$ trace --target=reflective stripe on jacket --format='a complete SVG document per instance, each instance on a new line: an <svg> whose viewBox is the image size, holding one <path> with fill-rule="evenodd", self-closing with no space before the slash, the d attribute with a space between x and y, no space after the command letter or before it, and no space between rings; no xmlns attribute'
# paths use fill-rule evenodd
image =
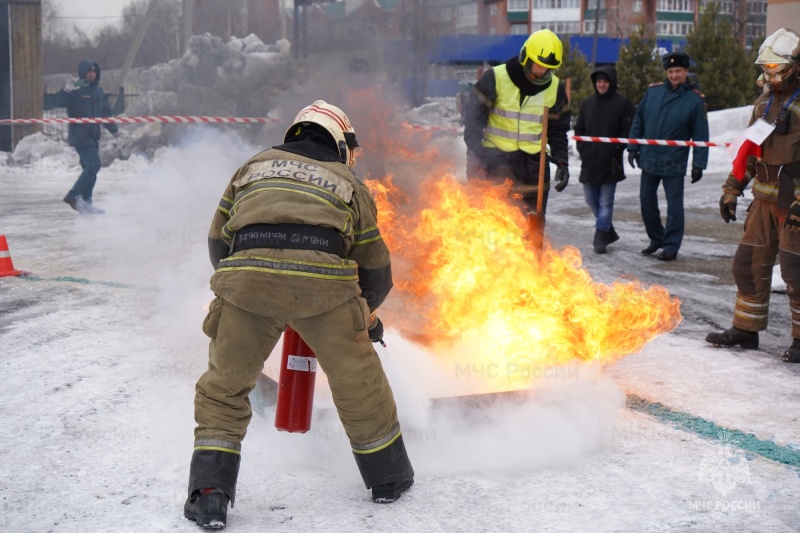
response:
<svg viewBox="0 0 800 533"><path fill-rule="evenodd" d="M559 83L558 78L553 75L553 80L547 89L531 97L527 97L520 106L520 92L509 76L505 64L492 68L495 74L497 98L494 108L490 112L482 143L484 147L494 147L506 152L510 152L520 150L530 154L540 153L541 145L543 106L552 108L556 101Z"/></svg>
<svg viewBox="0 0 800 533"><path fill-rule="evenodd" d="M230 248L238 230L256 224L296 224L325 227L337 231L343 242L345 257L313 249L253 248L236 251L219 259L211 282L212 291L232 304L252 312L268 316L306 317L322 313L358 295L363 296L372 311L381 304L392 286L389 252L377 226L377 209L368 189L344 163L318 160L273 147L253 157L233 176L219 203L209 234L209 241Z"/></svg>

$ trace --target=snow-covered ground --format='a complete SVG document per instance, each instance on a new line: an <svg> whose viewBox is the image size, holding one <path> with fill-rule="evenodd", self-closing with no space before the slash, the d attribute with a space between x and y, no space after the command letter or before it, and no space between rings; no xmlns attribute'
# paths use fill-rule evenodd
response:
<svg viewBox="0 0 800 533"><path fill-rule="evenodd" d="M570 187L550 199L547 235L556 246L577 245L594 280L608 283L623 275L662 285L681 300L682 324L611 367L575 366L543 373L529 399L469 410L450 403L431 408L431 355L387 325L387 348L378 348L396 395L407 446L416 471L416 485L393 505L379 506L369 501L338 420L328 412L323 380L317 395L320 408L307 435L288 434L275 431L268 407L254 416L244 446L236 509L229 511L229 531L653 531L798 531L799 470L770 459L741 439L743 431L791 457L800 447L799 367L781 363L780 354L791 342L787 296L774 293L770 327L757 351L716 349L703 343L706 332L729 326L736 287L688 265L731 261L745 208L735 224L723 224L716 205L731 159L717 147L703 181L686 187L687 219L698 224L715 224L712 236L694 235L690 224L678 262L661 263L638 253L648 243L638 213L638 170L618 186L615 225L622 238L605 257L591 253L593 222L577 180L580 162L573 158ZM221 192L237 165L261 148L209 126L191 125L181 143L160 150L152 161L136 156L101 170L94 202L108 212L100 217L78 216L61 200L79 172L72 149L33 138L22 146L32 154L25 165L0 162L0 233L7 237L15 267L31 272L32 276L0 278L0 379L2 523L9 532L197 531L182 515L192 445L194 383L206 366L207 341L199 327L211 298L205 233ZM707 422L712 434L626 407L626 398L638 397ZM729 141L746 125L749 107L711 114L713 141ZM463 142L439 138L438 145L463 163Z"/></svg>

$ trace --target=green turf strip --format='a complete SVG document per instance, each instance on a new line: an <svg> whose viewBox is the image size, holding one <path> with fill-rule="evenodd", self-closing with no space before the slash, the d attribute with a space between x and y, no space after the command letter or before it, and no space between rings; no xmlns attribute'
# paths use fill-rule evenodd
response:
<svg viewBox="0 0 800 533"><path fill-rule="evenodd" d="M727 433L738 448L751 452L780 463L792 466L800 466L800 451L789 448L768 440L762 440L750 433L745 433L739 430L722 427L707 419L671 409L671 408L660 403L650 401L633 394L628 394L626 400L627 407L633 410L649 414L662 422L680 425L702 436L718 440L720 433Z"/></svg>

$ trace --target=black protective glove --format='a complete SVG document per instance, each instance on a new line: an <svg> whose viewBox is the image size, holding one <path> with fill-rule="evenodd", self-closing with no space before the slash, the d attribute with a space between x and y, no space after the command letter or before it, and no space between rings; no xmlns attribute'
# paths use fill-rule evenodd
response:
<svg viewBox="0 0 800 533"><path fill-rule="evenodd" d="M692 167L691 178L691 182L692 184L697 182L701 180L703 175L703 170L699 168L694 167L693 169Z"/></svg>
<svg viewBox="0 0 800 533"><path fill-rule="evenodd" d="M568 167L566 163L558 163L555 178L556 183L555 188L556 191L559 192L563 191L567 186L569 181L569 172Z"/></svg>
<svg viewBox="0 0 800 533"><path fill-rule="evenodd" d="M628 161L632 168L637 168L638 165L640 169L639 160L640 156L639 151L629 151L628 154Z"/></svg>
<svg viewBox="0 0 800 533"><path fill-rule="evenodd" d="M736 216L737 198L743 195L741 190L728 184L732 180L736 179L730 176L727 183L722 187L723 193L719 203L721 216L725 222L736 221Z"/></svg>
<svg viewBox="0 0 800 533"><path fill-rule="evenodd" d="M374 343L379 343L384 346L385 346L383 339L384 332L384 328L382 323L380 319L376 316L372 315L371 323L368 329L368 333L370 341Z"/></svg>
<svg viewBox="0 0 800 533"><path fill-rule="evenodd" d="M794 232L800 232L800 202L796 198L791 205L787 214L784 225L786 230Z"/></svg>

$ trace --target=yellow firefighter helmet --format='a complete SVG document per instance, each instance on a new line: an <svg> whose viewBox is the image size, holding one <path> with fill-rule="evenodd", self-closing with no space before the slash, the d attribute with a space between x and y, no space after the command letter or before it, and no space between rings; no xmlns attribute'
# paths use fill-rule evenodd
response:
<svg viewBox="0 0 800 533"><path fill-rule="evenodd" d="M532 33L526 41L520 51L519 60L524 68L530 60L539 65L552 69L560 67L562 63L563 47L562 42L555 33L548 29L544 29Z"/></svg>

